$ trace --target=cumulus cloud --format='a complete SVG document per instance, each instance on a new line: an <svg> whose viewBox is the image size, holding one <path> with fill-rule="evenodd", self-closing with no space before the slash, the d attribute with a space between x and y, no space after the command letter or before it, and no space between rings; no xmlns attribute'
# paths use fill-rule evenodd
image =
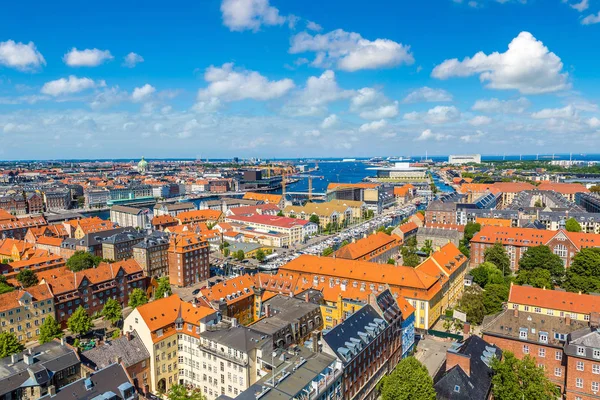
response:
<svg viewBox="0 0 600 400"><path fill-rule="evenodd" d="M199 113L211 113L215 112L221 107L221 103L219 99L217 98L212 98L206 101L199 101L195 103L192 109L196 112Z"/></svg>
<svg viewBox="0 0 600 400"><path fill-rule="evenodd" d="M14 133L25 132L31 129L31 126L26 124L11 123L7 123L3 128L3 132L6 133Z"/></svg>
<svg viewBox="0 0 600 400"><path fill-rule="evenodd" d="M522 97L515 100L502 100L495 98L477 100L472 107L471 110L487 113L513 113L517 114L522 113L532 104L526 98Z"/></svg>
<svg viewBox="0 0 600 400"><path fill-rule="evenodd" d="M143 85L145 86L140 87L136 87L133 91L131 98L133 102L140 102L146 100L156 91L155 87L152 86L148 84Z"/></svg>
<svg viewBox="0 0 600 400"><path fill-rule="evenodd" d="M485 135L482 131L478 131L474 134L470 135L464 135L460 136L460 140L465 143L478 143Z"/></svg>
<svg viewBox="0 0 600 400"><path fill-rule="evenodd" d="M311 65L322 68L330 68L334 67L341 70L353 72L358 70L369 69L389 68L403 64L411 65L415 62L409 46L386 39L377 39L373 41L364 38L359 34L338 29L328 33L311 35L307 32L301 32L293 37L289 52L293 54L308 52L315 52L316 56Z"/></svg>
<svg viewBox="0 0 600 400"><path fill-rule="evenodd" d="M26 44L19 42L18 43L12 40L9 40L4 42L0 42L0 65L7 67L14 68L23 71L28 71L35 70L44 65L46 65L46 61L33 42Z"/></svg>
<svg viewBox="0 0 600 400"><path fill-rule="evenodd" d="M206 100L214 97L226 102L237 101L245 99L268 100L280 97L289 92L295 85L291 79L284 79L272 82L258 72L243 69L235 70L233 63L226 63L219 67L211 66L207 68L203 78L209 83L208 87L199 90L198 95L199 100Z"/></svg>
<svg viewBox="0 0 600 400"><path fill-rule="evenodd" d="M319 115L326 112L326 105L332 102L340 100L352 96L353 92L340 88L336 80L334 71L328 70L317 76L312 76L308 78L305 87L295 94L294 98L285 106L284 111L289 114L298 116Z"/></svg>
<svg viewBox="0 0 600 400"><path fill-rule="evenodd" d="M387 121L382 119L383 120L369 122L369 123L362 124L359 128L360 133L361 132L370 132L377 131L387 126Z"/></svg>
<svg viewBox="0 0 600 400"><path fill-rule="evenodd" d="M581 24L586 25L590 25L600 23L600 12L596 13L598 14L591 14L587 16L581 20Z"/></svg>
<svg viewBox="0 0 600 400"><path fill-rule="evenodd" d="M131 52L126 56L124 58L123 66L130 68L134 68L137 64L144 62L144 58L140 55L136 53L132 52Z"/></svg>
<svg viewBox="0 0 600 400"><path fill-rule="evenodd" d="M41 89L41 93L56 97L61 95L77 93L88 89L105 86L105 81L96 82L89 78L79 78L73 75L72 75L67 78L63 78L45 83Z"/></svg>
<svg viewBox="0 0 600 400"><path fill-rule="evenodd" d="M564 72L562 60L528 32L522 32L510 42L507 52L501 53L495 52L488 55L482 52L477 53L472 57L467 57L460 61L456 59L450 59L435 67L431 75L439 79L447 79L453 77L465 77L478 74L481 82L487 82L486 87L494 89L514 89L525 94L535 94L553 92L567 89L571 86L568 80L568 73Z"/></svg>
<svg viewBox="0 0 600 400"><path fill-rule="evenodd" d="M437 133L432 132L430 129L426 129L416 138L413 140L418 141L428 141L432 140L439 141L449 139L453 136L447 134Z"/></svg>
<svg viewBox="0 0 600 400"><path fill-rule="evenodd" d="M79 67L83 66L88 67L94 67L99 65L114 58L108 50L90 49L79 50L76 48L72 48L69 52L64 55L63 60L66 64L72 67Z"/></svg>
<svg viewBox="0 0 600 400"><path fill-rule="evenodd" d="M232 31L242 31L247 30L258 31L262 25L270 26L277 25L282 25L287 19L280 15L278 9L270 5L268 0L223 0L221 4L221 8L223 23L226 26Z"/></svg>
<svg viewBox="0 0 600 400"><path fill-rule="evenodd" d="M568 105L562 108L551 108L543 109L537 112L532 113L532 118L537 119L547 119L554 118L567 119L572 118L576 116L576 110L572 105Z"/></svg>
<svg viewBox="0 0 600 400"><path fill-rule="evenodd" d="M593 117L587 120L587 124L592 128L600 128L600 119L596 117Z"/></svg>
<svg viewBox="0 0 600 400"><path fill-rule="evenodd" d="M321 128L323 129L327 129L330 128L334 126L338 123L338 117L334 114L332 114L325 118L321 124Z"/></svg>
<svg viewBox="0 0 600 400"><path fill-rule="evenodd" d="M475 116L475 117L470 120L469 119L469 124L473 125L474 126L479 126L491 124L492 120L490 117L486 116Z"/></svg>
<svg viewBox="0 0 600 400"><path fill-rule="evenodd" d="M350 103L350 109L353 111L359 111L364 108L377 105L386 100L385 96L379 91L373 88L366 87L358 90L352 97Z"/></svg>
<svg viewBox="0 0 600 400"><path fill-rule="evenodd" d="M423 121L427 123L434 124L441 124L455 121L459 119L461 115L460 111L454 106L437 106L423 113L414 112L408 113L404 115L404 119L414 121Z"/></svg>
<svg viewBox="0 0 600 400"><path fill-rule="evenodd" d="M398 102L396 101L391 104L381 106L371 110L364 111L359 114L361 118L368 119L375 119L392 118L397 116L399 112L398 107Z"/></svg>
<svg viewBox="0 0 600 400"><path fill-rule="evenodd" d="M436 89L427 87L423 87L413 91L404 98L403 103L435 102L445 102L452 101L453 97L450 93L442 89Z"/></svg>
<svg viewBox="0 0 600 400"><path fill-rule="evenodd" d="M320 136L321 134L319 130L313 129L314 130L309 130L304 133L304 136L309 137L315 137L315 138Z"/></svg>
<svg viewBox="0 0 600 400"><path fill-rule="evenodd" d="M320 32L322 29L322 27L318 24L312 21L307 21L306 28L313 31Z"/></svg>
<svg viewBox="0 0 600 400"><path fill-rule="evenodd" d="M577 3L569 4L570 7L580 12L582 12L588 9L589 7L589 0L581 0L581 1Z"/></svg>

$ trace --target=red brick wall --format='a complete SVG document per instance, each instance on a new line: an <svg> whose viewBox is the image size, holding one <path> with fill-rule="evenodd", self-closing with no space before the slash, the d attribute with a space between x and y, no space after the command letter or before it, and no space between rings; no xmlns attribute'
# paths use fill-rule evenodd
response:
<svg viewBox="0 0 600 400"><path fill-rule="evenodd" d="M536 359L536 364L543 364L546 370L546 374L551 381L563 389L565 385L566 369L566 357L561 348L557 348L537 343L526 342L521 340L502 338L490 335L484 334L483 339L489 343L497 346L503 350L512 352L517 358L522 359L526 355L523 351L523 346L526 345L529 347L529 355ZM539 357L539 348L545 349L545 357ZM555 368L561 368L561 377L555 376ZM561 361L557 360L555 355L556 351L560 353L562 357Z"/></svg>
<svg viewBox="0 0 600 400"><path fill-rule="evenodd" d="M446 371L450 370L453 366L457 365L470 377L470 357L468 356L451 352L447 352L446 365Z"/></svg>
<svg viewBox="0 0 600 400"><path fill-rule="evenodd" d="M591 389L592 382L598 382L600 385L600 374L594 374L592 368L593 364L600 365L600 360L596 361L570 356L567 360L566 400L575 400L578 396L583 400L600 399L600 390L594 394ZM583 388L576 388L576 382L577 377L583 379ZM577 361L583 362L583 371L577 370Z"/></svg>

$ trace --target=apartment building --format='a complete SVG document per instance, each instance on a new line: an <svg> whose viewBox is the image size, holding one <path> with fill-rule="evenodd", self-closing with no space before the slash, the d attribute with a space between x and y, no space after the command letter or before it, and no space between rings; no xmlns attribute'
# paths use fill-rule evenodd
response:
<svg viewBox="0 0 600 400"><path fill-rule="evenodd" d="M137 231L133 230L128 232L120 232L109 237L102 241L102 257L107 260L118 261L129 259L133 257L133 247L144 240L146 235Z"/></svg>
<svg viewBox="0 0 600 400"><path fill-rule="evenodd" d="M110 191L107 189L89 189L84 191L85 206L88 208L98 208L106 206L110 199Z"/></svg>
<svg viewBox="0 0 600 400"><path fill-rule="evenodd" d="M600 333L598 330L598 316L596 316L596 321L593 321L591 326L571 333L568 337L564 347L564 352L566 356L566 379L565 400L589 400L598 399L600 394Z"/></svg>
<svg viewBox="0 0 600 400"><path fill-rule="evenodd" d="M17 289L11 292L0 294L0 331L14 333L19 341L23 343L30 342L37 339L40 333L40 327L48 316L54 316L54 303L53 296L47 283L23 289Z"/></svg>
<svg viewBox="0 0 600 400"><path fill-rule="evenodd" d="M318 228L317 224L304 220L294 218L256 214L251 216L242 216L244 215L226 217L226 222L238 224L247 227L247 229L240 230L241 234L246 232L260 235L262 233L279 233L284 235L284 240L281 247L287 247L304 241L306 237L316 234Z"/></svg>
<svg viewBox="0 0 600 400"><path fill-rule="evenodd" d="M565 183L545 182L540 184L537 188L537 190L544 191L553 191L558 193L571 202L575 202L577 193L589 193L590 191L583 185L579 183Z"/></svg>
<svg viewBox="0 0 600 400"><path fill-rule="evenodd" d="M302 206L295 206L291 205L287 206L283 209L283 214L287 217L292 217L305 220L309 220L312 215L315 215L319 217L319 224L321 228L326 228L329 224L332 226L341 226L352 221L352 217L353 213L350 207L330 202L318 203L313 203L309 202Z"/></svg>
<svg viewBox="0 0 600 400"><path fill-rule="evenodd" d="M204 210L198 210L182 212L175 217L179 222L181 224L210 223L214 223L223 222L224 213L218 210L213 210L208 209Z"/></svg>
<svg viewBox="0 0 600 400"><path fill-rule="evenodd" d="M160 216L169 215L172 217L177 217L180 213L192 211L196 210L194 203L184 202L172 203L174 204L165 203L158 205L154 207L154 216Z"/></svg>
<svg viewBox="0 0 600 400"><path fill-rule="evenodd" d="M110 212L110 220L122 227L130 227L140 229L147 229L151 226L151 222L153 217L151 210L148 208L137 208L128 206L116 205L111 207Z"/></svg>
<svg viewBox="0 0 600 400"><path fill-rule="evenodd" d="M151 235L146 237L141 241L133 246L132 250L134 258L142 268L147 277L160 277L168 275L168 258L169 240L167 235L157 231L155 231Z"/></svg>
<svg viewBox="0 0 600 400"><path fill-rule="evenodd" d="M262 193L252 192L246 192L243 197L244 200L251 200L258 201L265 204L275 204L282 210L285 205L285 200L282 195Z"/></svg>
<svg viewBox="0 0 600 400"><path fill-rule="evenodd" d="M348 244L337 250L334 254L336 258L367 261L378 263L386 263L390 258L394 258L399 253L400 238L394 235L388 235L383 232L378 232Z"/></svg>
<svg viewBox="0 0 600 400"><path fill-rule="evenodd" d="M484 261L484 255L485 249L490 247L497 243L501 243L509 256L512 270L517 270L519 261L528 247L543 245L549 246L553 253L559 256L563 261L566 268L570 266L572 259L581 248L594 247L600 246L600 235L591 233L569 232L565 230L551 231L529 228L502 227L486 225L471 239L471 265L475 267Z"/></svg>
<svg viewBox="0 0 600 400"><path fill-rule="evenodd" d="M32 193L27 193L25 196L27 204L27 210L29 214L41 214L44 210L44 202L43 197L38 193L34 192Z"/></svg>
<svg viewBox="0 0 600 400"><path fill-rule="evenodd" d="M241 325L246 325L254 321L255 309L255 292L253 288L255 284L254 278L249 275L243 275L238 277L232 278L216 284L210 288L202 289L197 298L201 303L220 311L222 315L236 319Z"/></svg>
<svg viewBox="0 0 600 400"><path fill-rule="evenodd" d="M168 265L170 284L181 287L189 286L207 279L210 277L209 264L209 243L196 235L174 236L170 241L168 252Z"/></svg>
<svg viewBox="0 0 600 400"><path fill-rule="evenodd" d="M43 191L43 197L46 211L57 211L69 209L71 204L71 193L69 189L58 189L51 191Z"/></svg>
<svg viewBox="0 0 600 400"><path fill-rule="evenodd" d="M126 319L124 325L124 332L136 331L150 354L151 384L151 392L167 391L173 384L182 384L201 389L207 400L213 400L222 395L236 396L266 374L262 369L262 357L271 358L271 340L244 327L238 327L235 320L225 320L214 309L183 302L176 294L136 308Z"/></svg>

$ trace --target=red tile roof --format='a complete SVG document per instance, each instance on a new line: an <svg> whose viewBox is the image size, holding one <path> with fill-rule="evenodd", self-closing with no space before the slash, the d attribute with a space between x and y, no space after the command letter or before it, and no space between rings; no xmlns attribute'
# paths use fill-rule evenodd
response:
<svg viewBox="0 0 600 400"><path fill-rule="evenodd" d="M574 313L589 314L593 312L600 312L600 298L595 295L582 294L555 290L535 288L526 286L511 285L508 302L535 307L546 308Z"/></svg>

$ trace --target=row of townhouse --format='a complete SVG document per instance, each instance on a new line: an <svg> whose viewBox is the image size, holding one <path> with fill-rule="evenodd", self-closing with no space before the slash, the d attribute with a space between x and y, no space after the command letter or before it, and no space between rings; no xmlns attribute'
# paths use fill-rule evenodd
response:
<svg viewBox="0 0 600 400"><path fill-rule="evenodd" d="M263 234L268 235L273 233L280 234L275 237L281 238L281 243L273 244L277 247L288 247L303 242L309 237L317 233L318 228L317 224L306 220L295 218L284 217L273 215L254 214L254 215L227 216L225 220L227 222L240 225L245 228L238 230L241 233L247 233L259 236Z"/></svg>

